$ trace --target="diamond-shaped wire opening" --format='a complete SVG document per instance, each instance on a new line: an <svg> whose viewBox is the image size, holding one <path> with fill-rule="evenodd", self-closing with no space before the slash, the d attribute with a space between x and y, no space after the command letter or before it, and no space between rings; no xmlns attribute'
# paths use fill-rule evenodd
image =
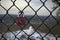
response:
<svg viewBox="0 0 60 40"><path fill-rule="evenodd" d="M2 0L1 1L1 5L7 9L9 9L11 7L12 3L10 0L4 0L6 1Z"/></svg>
<svg viewBox="0 0 60 40"><path fill-rule="evenodd" d="M9 30L13 32L17 31L21 29L15 22L13 25L9 27Z"/></svg>
<svg viewBox="0 0 60 40"><path fill-rule="evenodd" d="M40 0L36 1L38 0L31 0L30 5L34 10L40 9L38 8L42 6L42 4Z"/></svg>
<svg viewBox="0 0 60 40"><path fill-rule="evenodd" d="M14 22L13 18L11 18L13 17L8 14L6 15L5 16L2 20L3 23L9 26L13 24Z"/></svg>
<svg viewBox="0 0 60 40"><path fill-rule="evenodd" d="M58 7L58 9L57 7L55 11L54 9L54 12L51 14L56 18L57 18L58 21L60 17L60 7Z"/></svg>
<svg viewBox="0 0 60 40"><path fill-rule="evenodd" d="M38 27L37 31L41 32L42 37L46 35L49 31L49 30L43 23L42 25Z"/></svg>
<svg viewBox="0 0 60 40"><path fill-rule="evenodd" d="M28 4L24 1L26 0L16 0L16 2L15 3L17 7L21 10L23 10L27 5Z"/></svg>
<svg viewBox="0 0 60 40"><path fill-rule="evenodd" d="M43 6L37 13L38 17L39 15L42 20L43 20L50 15L50 12Z"/></svg>
<svg viewBox="0 0 60 40"><path fill-rule="evenodd" d="M31 16L32 14L32 17L35 13L29 6L23 11L24 13L24 15L28 15Z"/></svg>
<svg viewBox="0 0 60 40"><path fill-rule="evenodd" d="M7 26L2 23L0 23L0 31L1 33L6 32L8 28L7 27Z"/></svg>
<svg viewBox="0 0 60 40"><path fill-rule="evenodd" d="M16 37L15 36L12 32L7 32L4 34L4 38L6 38L8 40L12 40Z"/></svg>
<svg viewBox="0 0 60 40"><path fill-rule="evenodd" d="M52 29L51 30L54 34L58 36L59 35L60 35L59 29L60 31L60 25L57 25Z"/></svg>
<svg viewBox="0 0 60 40"><path fill-rule="evenodd" d="M48 0L45 2L45 6L51 11L53 10L58 6L51 1L53 0Z"/></svg>
<svg viewBox="0 0 60 40"><path fill-rule="evenodd" d="M18 15L19 10L14 6L8 11L10 13L8 14L14 15Z"/></svg>
<svg viewBox="0 0 60 40"><path fill-rule="evenodd" d="M38 15L36 15L30 20L30 24L32 24L35 28L39 26L42 22Z"/></svg>
<svg viewBox="0 0 60 40"><path fill-rule="evenodd" d="M56 23L56 20L51 16L43 22L49 27L50 28L52 28L55 24L56 26L57 21Z"/></svg>

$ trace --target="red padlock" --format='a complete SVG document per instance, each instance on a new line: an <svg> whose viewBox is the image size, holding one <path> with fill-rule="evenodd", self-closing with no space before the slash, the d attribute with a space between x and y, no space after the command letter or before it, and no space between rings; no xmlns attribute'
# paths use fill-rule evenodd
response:
<svg viewBox="0 0 60 40"><path fill-rule="evenodd" d="M24 17L22 17L18 15L16 22L18 26L22 26L26 25L26 18Z"/></svg>

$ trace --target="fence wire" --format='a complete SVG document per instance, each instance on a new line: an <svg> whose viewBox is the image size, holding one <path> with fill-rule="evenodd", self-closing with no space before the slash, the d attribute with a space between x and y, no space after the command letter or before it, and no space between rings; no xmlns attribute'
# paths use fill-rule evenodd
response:
<svg viewBox="0 0 60 40"><path fill-rule="evenodd" d="M39 0L43 4L36 10L30 4L32 0L27 1L27 0L24 0L27 4L22 10L16 4L15 2L19 0L10 0L12 2L12 5L7 9L2 5L2 2L1 2L2 0L0 0L0 6L4 11L1 11L4 12L5 10L6 14L3 15L0 14L0 35L1 37L0 37L0 40L26 40L27 39L27 40L38 40L38 39L33 39L33 36L32 35L36 32L39 34L39 36L41 36L41 38L40 37L38 37L39 38L39 40L45 40L44 38L45 38L45 37L47 38L47 40L53 40L53 39L50 39L46 37L48 34L52 34L54 36L55 39L54 40L58 40L60 38L60 31L59 30L60 29L60 20L59 17L57 18L55 16L53 16L53 14L52 14L57 8L60 7L60 4L57 6L52 11L51 10L49 10L49 8L46 6L46 4L45 4L48 0L42 1L42 0ZM21 17L21 14L24 14L24 10L29 7L32 11L34 11L35 14L32 16L29 19L28 16L27 17L25 16L26 19L27 20L27 24L21 27L21 26L19 26L16 24L17 17L14 16L9 14L9 12L11 8L15 7L16 9L18 9L18 13L22 13L20 14ZM37 13L39 12L40 9L43 7L50 13L47 17L43 19L43 18L40 17ZM31 32L31 34L29 36L27 32L24 31L25 28L27 28L29 25L32 26L34 28L34 32L33 33ZM27 37L22 36L23 38L19 38L17 37L21 33L23 34L22 32L24 32L25 36L27 36ZM6 38L9 38L9 36L13 36L13 39L11 38L11 39L6 39ZM43 37L42 34L40 32L46 33ZM21 30L17 33L17 32L14 32L18 30ZM53 21L52 23L49 24L49 22ZM13 27L19 27L17 29ZM15 31L12 31L13 29L16 29ZM50 19L49 18L52 18L53 20ZM58 30L58 34L57 34L57 30ZM55 31L52 30L55 29ZM4 2L5 0L3 0ZM8 34L8 35L5 35ZM13 34L13 35L10 35ZM32 14L34 14L32 13ZM37 18L36 17L37 16ZM8 20L10 20L8 21ZM48 21L48 20L50 20ZM41 22L39 23L39 22ZM9 24L9 23L11 23ZM14 25L16 25L14 26ZM50 27L50 26L52 26ZM47 28L45 29L45 28ZM58 28L56 29L56 28ZM38 30L40 30L38 31ZM58 35L56 36L56 35ZM37 0L38 1L38 0ZM8 5L7 5L8 6ZM1 9L0 10L1 10ZM43 9L44 10L44 9ZM7 17L8 17L8 18ZM35 17L35 18L34 18ZM32 20L32 21L31 21ZM35 20L35 21L34 20ZM37 21L38 20L38 21ZM53 20L54 20L54 21ZM34 22L33 21L34 21ZM35 22L36 22L36 23ZM44 29L44 30L43 29ZM16 34L15 34L16 33ZM37 34L36 35L37 35ZM8 36L8 37L7 37ZM32 37L31 37L32 36Z"/></svg>

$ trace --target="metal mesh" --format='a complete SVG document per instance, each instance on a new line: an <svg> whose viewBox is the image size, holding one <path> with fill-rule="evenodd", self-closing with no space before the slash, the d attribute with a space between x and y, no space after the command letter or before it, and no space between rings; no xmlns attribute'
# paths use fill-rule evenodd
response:
<svg viewBox="0 0 60 40"><path fill-rule="evenodd" d="M1 2L2 0L0 0L0 6L3 9L2 12L4 12L5 11L6 13L5 13L2 15L2 14L0 14L0 35L1 37L0 37L0 40L8 40L8 39L5 38L10 38L6 36L13 36L13 38L10 39L9 40L23 40L24 39L24 40L27 39L27 40L38 40L38 39L33 39L33 36L32 35L36 32L37 33L36 35L39 34L40 37L39 37L39 40L45 40L44 38L46 37L46 40L53 40L53 39L50 38L50 39L48 37L47 35L51 34L51 35L53 35L54 38L54 40L59 40L59 36L60 36L60 31L59 31L60 30L60 19L59 16L57 17L52 14L53 12L55 12L55 10L60 7L59 5L54 8L53 10L51 10L46 6L46 3L48 0L43 1L43 0L39 0L42 4L37 10L34 9L34 7L31 6L30 4L32 0L30 0L28 1L28 0L24 0L24 2L26 2L26 4L25 7L22 10L17 6L18 4L16 4L16 1L18 1L18 0L10 0L11 4L10 6L7 5L8 6L7 8L6 7L2 5L2 2ZM26 19L27 20L27 25L23 26L23 27L18 26L16 23L16 19L18 18L16 16L12 15L9 12L11 8L13 8L13 7L17 8L15 10L16 10L22 14L22 13L26 13L24 11L27 11L25 10L26 8L29 9L30 8L33 11L32 14L33 14L34 11L34 15L30 17L27 16L27 17L25 16ZM39 10L43 7L49 12L49 15L45 17L41 17L38 14L40 11ZM23 30L29 28L29 26L32 26L34 28L34 32L29 35L28 35L28 33ZM27 36L27 37L22 36L23 38L19 38L17 37L20 33L24 32L25 36ZM16 31L21 30L17 33ZM43 32L43 33L40 33L40 32ZM45 33L45 35L42 34ZM5 35L8 34L8 35ZM6 1L4 0L4 1ZM20 5L22 5L20 4ZM30 7L28 8L28 7ZM38 1L38 0L37 0ZM9 8L8 7L9 7ZM8 8L8 9L7 9ZM43 9L44 10L44 9ZM59 14L58 15L59 15ZM11 35L12 34L12 35ZM31 36L32 36L32 37Z"/></svg>

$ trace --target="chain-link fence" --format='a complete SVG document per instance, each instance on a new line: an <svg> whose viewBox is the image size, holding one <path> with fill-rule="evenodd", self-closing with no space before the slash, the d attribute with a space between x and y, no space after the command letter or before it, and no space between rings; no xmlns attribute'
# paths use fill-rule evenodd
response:
<svg viewBox="0 0 60 40"><path fill-rule="evenodd" d="M49 7L53 4L47 3L47 1L51 1L52 0L0 0L0 40L60 40L60 9L59 11L60 5L60 1L58 0L54 0L56 1L53 0L53 2L55 2L57 5L51 9ZM35 5L36 6L31 6L34 5L33 3L32 5L33 1L35 4ZM21 22L19 21L21 18L22 21ZM27 15L23 15L26 13L27 13ZM56 13L56 15L52 14L55 13ZM55 11L58 10L58 12ZM18 14L18 18L17 16ZM39 2L36 2L37 1ZM15 11L16 10L18 11ZM10 14L11 13L13 14ZM47 14L44 14L45 13Z"/></svg>

